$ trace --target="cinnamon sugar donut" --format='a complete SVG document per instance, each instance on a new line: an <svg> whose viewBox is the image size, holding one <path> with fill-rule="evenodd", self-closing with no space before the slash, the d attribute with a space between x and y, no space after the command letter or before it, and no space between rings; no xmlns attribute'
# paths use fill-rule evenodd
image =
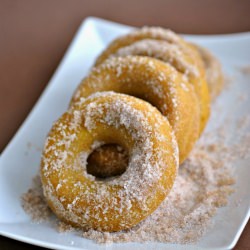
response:
<svg viewBox="0 0 250 250"><path fill-rule="evenodd" d="M192 85L193 84L199 101L200 109L200 135L205 127L207 123L208 119L210 115L210 100L208 88L205 77L205 72L204 65L199 52L191 45L171 30L165 29L158 27L143 27L132 32L126 35L119 37L112 42L110 44L101 54L97 59L95 65L98 65L104 62L108 58L116 55L122 54L121 51L124 47L128 47L133 46L138 48L138 43L137 45L134 43L148 39L161 42L159 45L160 46L165 42L172 44L176 46L175 51L179 50L178 51L180 57L184 58L185 62L185 69L183 69L184 64L180 64L181 58L177 61L172 62L173 66L177 66L179 70L187 72L187 63L191 69L191 64L193 69L191 72L195 72L196 74L189 73L189 79ZM159 56L159 52L161 47L156 48L156 46L153 47L158 51L153 52L151 47L151 51L144 50L138 55L152 56L170 63L171 59L165 45L164 47L165 55ZM135 50L131 49L135 53L131 53L136 55ZM176 55L172 54L176 59Z"/></svg>
<svg viewBox="0 0 250 250"><path fill-rule="evenodd" d="M159 27L144 27L140 29L136 29L129 33L125 35L119 37L112 41L96 60L95 65L96 66L102 63L113 54L115 54L120 48L128 46L138 41L146 39L151 39L163 41L166 41L170 43L178 45L179 47L187 52L193 60L194 63L198 65L200 71L204 71L203 64L199 54L195 48L188 43L182 38L174 32L170 30Z"/></svg>
<svg viewBox="0 0 250 250"><path fill-rule="evenodd" d="M207 49L196 44L192 44L198 51L200 54L203 61L206 73L206 78L210 95L213 100L219 95L223 87L224 79L223 73L221 67L221 65L217 58L210 53Z"/></svg>
<svg viewBox="0 0 250 250"><path fill-rule="evenodd" d="M115 57L131 55L149 56L163 61L172 65L178 71L186 76L188 81L193 85L199 101L201 109L200 116L200 135L204 129L208 119L209 115L209 99L207 85L204 77L205 77L193 59L187 51L182 49L181 47L173 43L170 43L166 41L157 40L149 39L143 39L145 40L140 40L128 46L118 49L116 53L109 57Z"/></svg>
<svg viewBox="0 0 250 250"><path fill-rule="evenodd" d="M77 103L74 108L65 113L53 126L46 141L41 166L41 176L45 196L50 207L58 217L74 226L112 232L131 228L152 213L166 197L173 184L178 166L178 149L174 134L166 118L155 108L146 102L135 97L109 92L95 94ZM103 180L99 180L86 172L86 162L89 155L99 141L107 143L116 143L127 149L129 153L129 162L125 173L118 177Z"/></svg>
<svg viewBox="0 0 250 250"><path fill-rule="evenodd" d="M95 92L108 91L113 91L130 95L135 96L147 101L160 110L163 115L167 117L175 133L179 148L180 162L183 162L193 147L199 135L200 127L199 116L200 118L200 112L197 98L193 88L182 74L177 71L171 66L153 58L133 56L109 59L98 67L94 68L78 87L72 99L72 104L76 103L83 97L87 97Z"/></svg>

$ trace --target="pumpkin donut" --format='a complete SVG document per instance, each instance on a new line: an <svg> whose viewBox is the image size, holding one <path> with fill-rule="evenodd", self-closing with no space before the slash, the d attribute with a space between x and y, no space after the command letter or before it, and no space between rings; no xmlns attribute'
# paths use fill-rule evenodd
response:
<svg viewBox="0 0 250 250"><path fill-rule="evenodd" d="M183 162L193 147L199 135L200 124L199 122L200 112L197 98L193 88L187 81L184 76L177 71L172 66L153 58L136 56L128 56L119 58L111 58L98 67L94 68L78 87L72 99L71 104L75 103L83 97L87 97L95 92L110 91L131 95L147 101L157 108L163 115L167 117L174 131L178 143L179 149L180 163Z"/></svg>
<svg viewBox="0 0 250 250"><path fill-rule="evenodd" d="M143 27L132 32L126 35L119 37L112 42L110 44L101 54L97 59L95 63L96 66L104 62L107 58L117 55L121 54L122 48L131 46L135 43L147 39L164 42L175 45L178 48L180 56L186 60L190 66L192 65L194 70L191 71L196 73L194 74L190 73L189 76L190 83L193 84L199 101L200 107L200 134L202 133L207 123L208 119L210 115L210 100L208 88L205 77L205 71L203 62L199 53L196 48L191 45L174 32L170 30L157 27ZM138 55L151 56L155 57L164 61L170 62L169 53L166 53L166 44L164 47L165 55L159 57L159 50L162 48L154 45L154 49L158 51L153 52L151 47L151 53L146 51L146 49ZM183 65L179 64L181 58L177 64L177 61L173 61L173 66L182 66L177 70L183 71ZM159 43L160 47L163 43ZM136 55L135 51L133 54ZM138 46L138 44L134 46Z"/></svg>
<svg viewBox="0 0 250 250"><path fill-rule="evenodd" d="M198 51L192 46L188 43L182 38L174 32L170 30L159 27L144 27L140 29L135 29L135 30L125 35L119 37L112 41L96 60L95 65L96 66L102 63L113 54L115 54L120 48L128 46L138 41L146 39L151 39L163 41L166 41L170 43L178 45L179 47L187 52L193 60L194 63L198 65L200 71L204 73L204 68L202 60Z"/></svg>
<svg viewBox="0 0 250 250"><path fill-rule="evenodd" d="M207 86L204 74L201 73L198 66L194 62L193 58L190 57L186 50L181 49L181 47L173 43L170 43L166 41L157 40L150 39L140 40L128 46L120 48L116 53L109 57L115 57L131 55L149 56L163 61L172 65L178 71L186 76L189 82L193 85L199 101L201 110L200 115L200 135L204 129L208 119L209 115L209 98Z"/></svg>
<svg viewBox="0 0 250 250"><path fill-rule="evenodd" d="M224 82L224 78L222 70L221 65L217 58L210 53L207 49L196 44L192 44L198 51L200 54L203 61L206 74L206 79L211 97L213 101L220 93L223 87Z"/></svg>
<svg viewBox="0 0 250 250"><path fill-rule="evenodd" d="M53 126L46 141L41 164L41 176L45 197L50 207L56 215L64 221L74 226L112 232L130 228L144 219L153 212L166 197L173 185L178 167L178 147L169 122L156 108L144 101L131 96L109 92L102 92L83 99L61 117ZM98 179L87 173L86 162L89 155L99 142L119 144L129 152L129 162L126 171L120 176L102 180Z"/></svg>

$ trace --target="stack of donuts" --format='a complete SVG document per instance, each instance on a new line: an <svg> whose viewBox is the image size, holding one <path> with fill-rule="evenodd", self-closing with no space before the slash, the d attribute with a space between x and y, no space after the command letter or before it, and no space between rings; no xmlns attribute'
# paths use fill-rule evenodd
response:
<svg viewBox="0 0 250 250"><path fill-rule="evenodd" d="M62 220L74 226L84 228L110 232L128 229L139 223L152 213L166 197L173 186L179 165L186 159L206 126L210 112L210 95L213 100L220 91L223 80L220 64L208 51L196 45L189 43L172 31L156 27L146 27L134 31L113 41L97 59L93 68L87 77L82 80L72 98L69 109L54 124L46 140L41 163L41 177L45 198L52 211Z"/></svg>

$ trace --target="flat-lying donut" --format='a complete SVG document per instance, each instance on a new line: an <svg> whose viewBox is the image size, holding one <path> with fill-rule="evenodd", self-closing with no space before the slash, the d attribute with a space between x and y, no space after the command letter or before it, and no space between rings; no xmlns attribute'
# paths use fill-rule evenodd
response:
<svg viewBox="0 0 250 250"><path fill-rule="evenodd" d="M61 117L53 126L46 141L41 164L41 176L45 197L52 211L60 218L68 223L81 228L92 228L97 230L113 232L130 228L144 219L153 212L166 197L173 185L178 166L178 147L170 125L166 118L155 108L146 102L137 98L111 92L102 92L83 99ZM89 155L94 149L95 145L99 145L99 142L120 144L129 151L129 161L127 169L121 176L104 180L98 180L93 176L88 174L86 168L86 162Z"/></svg>
<svg viewBox="0 0 250 250"><path fill-rule="evenodd" d="M205 77L205 71L203 62L200 54L195 47L191 45L174 32L170 30L157 27L144 27L140 29L137 29L126 35L119 37L110 43L97 59L95 63L96 66L104 62L107 58L111 57L116 54L119 54L119 52L122 48L132 46L137 42L147 39L164 42L175 45L181 53L180 57L181 56L185 55L185 60L189 62L193 67L196 71L196 75L192 74L189 74L189 79L194 86L199 102L201 111L200 114L201 117L200 122L200 134L202 133L207 123L208 119L210 115L210 100L208 88ZM145 56L155 56L153 55L149 55L150 53L146 51L143 52ZM168 55L164 55L164 61L169 61ZM163 45L161 43L159 46ZM151 50L152 53L152 47Z"/></svg>
<svg viewBox="0 0 250 250"><path fill-rule="evenodd" d="M87 97L95 92L108 91L113 91L118 93L122 93L138 97L149 102L160 110L163 115L167 117L175 133L179 148L180 162L183 162L193 147L199 136L200 128L200 112L197 98L194 90L185 77L176 70L172 66L153 58L137 56L128 56L119 58L110 58L98 67L94 68L78 87L72 99L71 104L75 103L83 97Z"/></svg>

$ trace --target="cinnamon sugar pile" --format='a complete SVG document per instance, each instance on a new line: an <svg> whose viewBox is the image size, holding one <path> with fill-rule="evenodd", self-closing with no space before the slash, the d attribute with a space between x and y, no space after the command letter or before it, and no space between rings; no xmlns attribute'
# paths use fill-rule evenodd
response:
<svg viewBox="0 0 250 250"><path fill-rule="evenodd" d="M179 169L179 172L172 190L168 196L154 213L142 222L126 232L106 233L90 230L85 232L77 230L75 233L80 234L84 237L100 243L125 242L140 242L153 241L177 243L189 243L197 241L212 225L212 217L215 215L218 208L227 205L229 195L233 192L235 161L239 159L249 158L250 154L250 116L246 115L237 119L233 119L234 115L225 117L221 125L217 126L217 120L227 108L218 102L212 106L212 116L210 120L210 130L204 133L189 157ZM42 197L42 190L39 178L36 178L36 186L31 188L22 198L23 208L30 214L33 219L43 219L48 220L48 212L49 210ZM72 228L58 221L58 227L59 231L72 230ZM241 102L243 106L245 100L237 100ZM230 84L229 88L234 86Z"/></svg>
<svg viewBox="0 0 250 250"><path fill-rule="evenodd" d="M37 222L41 222L50 218L51 214L51 212L45 200L45 197L43 196L41 180L40 181L40 176L35 176L33 179L32 185L30 189L21 197L23 209L27 212L26 213L30 215L33 221Z"/></svg>

